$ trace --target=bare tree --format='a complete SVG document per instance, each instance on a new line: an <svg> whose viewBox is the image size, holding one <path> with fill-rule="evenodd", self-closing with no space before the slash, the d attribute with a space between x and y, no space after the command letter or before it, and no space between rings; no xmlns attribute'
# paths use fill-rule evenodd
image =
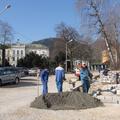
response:
<svg viewBox="0 0 120 120"><path fill-rule="evenodd" d="M111 59L112 65L114 65L114 67L116 67L116 63L114 58L113 56L113 52L111 48L111 37L110 37L106 28L106 21L108 20L107 17L108 12L111 8L112 6L112 8L115 7L115 3L114 1L114 5L108 0L77 0L77 7L78 7L81 14L81 16L84 20L84 23L85 21L87 25L90 27L92 26L93 27L96 32L97 30L97 34L99 33L102 37L103 35L108 51L109 51L109 55ZM86 21L85 20L85 16L86 17Z"/></svg>
<svg viewBox="0 0 120 120"><path fill-rule="evenodd" d="M118 12L120 9L120 4L116 4L118 5L113 9L111 9L108 15L108 19L106 23L106 30L108 34L108 36L111 41L112 47L115 49L112 49L116 51L112 51L116 53L114 53L115 55L115 59L116 65L119 69L120 65L119 67L120 61L120 52L119 48L120 50L119 46L120 42L119 44L120 40L120 34L119 36L120 30L120 28L119 30L120 26L120 14L118 14Z"/></svg>
<svg viewBox="0 0 120 120"><path fill-rule="evenodd" d="M0 22L0 49L2 49L2 66L5 66L5 50L10 47L11 43L12 38L13 40L12 28L8 23L1 21Z"/></svg>
<svg viewBox="0 0 120 120"><path fill-rule="evenodd" d="M57 24L56 30L56 34L57 32L56 36L62 39L60 40L64 42L64 45L62 46L64 49L65 50L66 43L68 47L67 48L68 58L70 59L71 63L71 70L72 68L73 55L73 51L72 50L75 46L75 41L79 41L80 40L80 36L78 32L72 27L70 26L65 25L67 24L61 23L58 25ZM73 41L68 44L67 43L71 40Z"/></svg>
<svg viewBox="0 0 120 120"><path fill-rule="evenodd" d="M62 52L65 52L65 46L67 43L67 55L69 56L66 56L70 59L71 63L71 70L73 66L72 63L73 59L89 60L91 59L91 53L93 52L90 52L91 50L90 44L89 44L91 40L89 37L85 37L84 39L84 37L79 35L79 34L73 27L65 25L66 24L62 23L60 24L56 27L57 37L61 38L61 41L60 40L58 45L58 42L56 42L59 47L56 48L60 48L60 44L61 45L60 43L62 43L62 44L61 48L62 47L64 51ZM70 41L72 40L72 42L68 42Z"/></svg>
<svg viewBox="0 0 120 120"><path fill-rule="evenodd" d="M61 52L65 53L65 40L61 38L56 38L56 39L53 44L53 47L51 51L51 56L50 56L52 60L56 57L54 56L56 56L60 53L58 52Z"/></svg>
<svg viewBox="0 0 120 120"><path fill-rule="evenodd" d="M56 29L55 29L57 34L56 35L57 37L62 38L67 42L70 40L72 40L76 41L80 40L80 35L79 34L73 27L69 26L68 27L65 23L61 23L57 25Z"/></svg>

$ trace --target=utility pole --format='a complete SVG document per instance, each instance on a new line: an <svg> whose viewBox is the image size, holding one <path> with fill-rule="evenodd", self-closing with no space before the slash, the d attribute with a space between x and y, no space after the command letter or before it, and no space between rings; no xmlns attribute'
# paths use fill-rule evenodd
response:
<svg viewBox="0 0 120 120"><path fill-rule="evenodd" d="M66 65L65 69L66 67L66 73L67 71L67 61L68 61L67 57L68 53L67 55L68 51L68 43L72 42L73 40L72 39L67 42L66 43ZM71 62L72 62L72 61L71 60Z"/></svg>

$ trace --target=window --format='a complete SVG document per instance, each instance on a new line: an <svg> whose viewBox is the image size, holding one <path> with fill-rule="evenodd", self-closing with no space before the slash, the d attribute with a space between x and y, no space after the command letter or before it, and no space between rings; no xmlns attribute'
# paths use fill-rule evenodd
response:
<svg viewBox="0 0 120 120"><path fill-rule="evenodd" d="M8 49L7 53L8 57L10 55L10 51Z"/></svg>
<svg viewBox="0 0 120 120"><path fill-rule="evenodd" d="M23 55L23 50L21 50L21 55Z"/></svg>
<svg viewBox="0 0 120 120"><path fill-rule="evenodd" d="M17 55L19 55L19 50L17 50Z"/></svg>
<svg viewBox="0 0 120 120"><path fill-rule="evenodd" d="M15 57L13 57L13 61L15 61Z"/></svg>
<svg viewBox="0 0 120 120"><path fill-rule="evenodd" d="M34 51L35 54L37 54L37 51Z"/></svg>
<svg viewBox="0 0 120 120"><path fill-rule="evenodd" d="M0 75L4 75L4 71L2 70L0 70Z"/></svg>
<svg viewBox="0 0 120 120"><path fill-rule="evenodd" d="M45 51L42 51L42 54L45 54Z"/></svg>
<svg viewBox="0 0 120 120"><path fill-rule="evenodd" d="M8 61L10 61L10 58L8 56Z"/></svg>
<svg viewBox="0 0 120 120"><path fill-rule="evenodd" d="M0 49L0 55L2 55L2 51Z"/></svg>
<svg viewBox="0 0 120 120"><path fill-rule="evenodd" d="M13 55L15 55L15 50L13 50Z"/></svg>
<svg viewBox="0 0 120 120"><path fill-rule="evenodd" d="M17 60L19 60L19 57L17 57Z"/></svg>

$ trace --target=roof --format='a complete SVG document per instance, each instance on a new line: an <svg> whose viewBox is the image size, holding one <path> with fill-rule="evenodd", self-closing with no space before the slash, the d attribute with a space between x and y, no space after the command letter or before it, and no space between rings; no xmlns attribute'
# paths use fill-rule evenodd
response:
<svg viewBox="0 0 120 120"><path fill-rule="evenodd" d="M25 46L27 47L25 48L34 49L50 49L46 46L41 44L29 44Z"/></svg>

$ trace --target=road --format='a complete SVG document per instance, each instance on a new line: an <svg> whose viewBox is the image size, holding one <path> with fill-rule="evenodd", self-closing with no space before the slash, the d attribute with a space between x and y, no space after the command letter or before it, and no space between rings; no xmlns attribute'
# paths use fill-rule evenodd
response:
<svg viewBox="0 0 120 120"><path fill-rule="evenodd" d="M0 88L0 113L5 113L10 111L13 110L17 109L19 106L23 106L30 103L32 99L33 100L37 95L37 80L34 78L30 79L32 78L29 77L26 79L21 80L20 84L16 85L5 85Z"/></svg>
<svg viewBox="0 0 120 120"><path fill-rule="evenodd" d="M81 119L88 120L114 120L119 120L120 116L119 111L120 113L120 105L109 105L105 107L101 107L92 109L82 110L62 110L58 111L48 110L43 110L32 108L30 108L30 103L37 97L38 93L38 85L37 87L38 82L35 77L28 77L26 78L21 80L21 83L18 85L7 85L0 87L0 120L57 120L65 120L63 119L70 120L83 120ZM56 92L55 79L54 81L55 77L53 76L50 77L49 86L49 91L52 92ZM67 83L65 81L64 86L64 91L70 90L67 88L69 87ZM39 94L41 94L41 87L42 87L41 83L39 83ZM70 76L69 74L68 76Z"/></svg>

